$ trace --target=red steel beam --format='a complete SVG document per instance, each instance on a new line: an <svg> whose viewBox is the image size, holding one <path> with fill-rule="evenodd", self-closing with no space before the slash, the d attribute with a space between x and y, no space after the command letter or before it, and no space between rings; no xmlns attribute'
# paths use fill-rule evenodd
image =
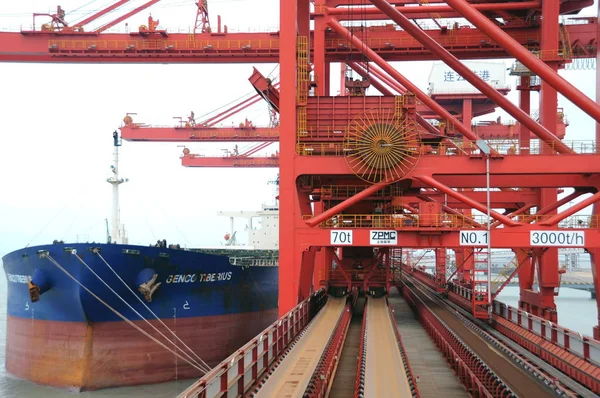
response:
<svg viewBox="0 0 600 398"><path fill-rule="evenodd" d="M271 144L273 142L263 142L257 145L245 152L240 155L240 156L245 157L251 156L253 154L265 148Z"/></svg>
<svg viewBox="0 0 600 398"><path fill-rule="evenodd" d="M540 199L539 190L533 190L528 189L517 191L490 191L491 203L498 203L493 207L507 209L514 208L518 208L522 206L538 206ZM418 194L414 196L417 198L423 200L431 199L441 203L445 203L454 209L463 208L464 203L452 198L448 198L446 195L434 190L423 190ZM461 191L462 194L482 203L486 201L487 192L483 191ZM408 203L414 201L407 195L406 195ZM514 216L515 212L509 215Z"/></svg>
<svg viewBox="0 0 600 398"><path fill-rule="evenodd" d="M278 84L272 85L270 79L266 78L254 67L253 72L249 79L249 80L252 85L261 96L272 105L275 110L279 113L279 91L277 88Z"/></svg>
<svg viewBox="0 0 600 398"><path fill-rule="evenodd" d="M473 5L478 11L513 11L535 9L541 8L541 1L536 1L527 1L518 3L514 2L508 3L482 3ZM328 14L337 16L339 20L355 19L358 17L377 15L383 14L376 7L355 7L354 9L345 7L327 7L326 9ZM435 13L439 14L446 13L455 14L455 10L447 5L421 5L420 7L410 6L395 6L396 10L405 14L410 14Z"/></svg>
<svg viewBox="0 0 600 398"><path fill-rule="evenodd" d="M593 204L600 200L600 192L598 192L593 195L575 204L566 210L551 217L538 224L543 225L552 226L557 224L564 219L582 210L588 206Z"/></svg>
<svg viewBox="0 0 600 398"><path fill-rule="evenodd" d="M259 102L263 99L260 94L256 94L251 97L230 107L216 115L209 118L197 124L199 124L207 127L211 127L231 116L245 109L254 104Z"/></svg>
<svg viewBox="0 0 600 398"><path fill-rule="evenodd" d="M550 228L532 224L525 224L509 228L496 228L491 230L491 240L496 249L514 249L518 248L531 249L531 231L538 231L542 229L550 231L558 231L568 234L572 234L576 232L581 232L585 235L584 244L586 248L600 248L600 229L594 228ZM443 247L451 249L465 249L466 247L460 244L460 228L451 228L444 226L437 228L433 228L425 232L415 227L411 229L407 227L391 227L386 229L398 231L398 240L404 248L421 249L430 249L434 247ZM372 227L356 228L311 228L307 226L297 230L302 240L307 246L328 247L338 246L331 243L331 229L343 229L347 231L353 231L352 246L372 246L370 242ZM469 227L461 229L475 231L475 229ZM573 247L579 244L578 248L583 246L576 242ZM483 227L480 231L485 231Z"/></svg>
<svg viewBox="0 0 600 398"><path fill-rule="evenodd" d="M553 211L574 199L587 192L586 191L580 190L575 190L575 191L552 204L545 207L541 209L535 213L522 219L521 221L529 223L535 220L536 216L545 215Z"/></svg>
<svg viewBox="0 0 600 398"><path fill-rule="evenodd" d="M114 26L130 17L160 1L161 0L151 0L146 3L127 13L111 22L104 25L95 30L95 32L100 33Z"/></svg>
<svg viewBox="0 0 600 398"><path fill-rule="evenodd" d="M121 0L116 3L102 10L101 10L80 22L79 22L73 25L75 26L83 26L89 23L110 12L124 4L130 1L131 0Z"/></svg>
<svg viewBox="0 0 600 398"><path fill-rule="evenodd" d="M557 137L544 127L535 121L527 114L494 88L485 82L455 57L399 12L385 0L371 0L371 2L412 36L480 91L487 96L507 112L548 144L559 153L573 153L574 151L566 145Z"/></svg>
<svg viewBox="0 0 600 398"><path fill-rule="evenodd" d="M515 211L508 214L507 216L511 218L513 218L536 206L537 205L532 204L528 204L521 207ZM503 224L497 221L494 221L491 225L492 228L495 228Z"/></svg>
<svg viewBox="0 0 600 398"><path fill-rule="evenodd" d="M383 71L374 66L370 66L370 69L373 75L377 77L401 94L403 94L406 92L406 88L403 87L397 82L392 79Z"/></svg>
<svg viewBox="0 0 600 398"><path fill-rule="evenodd" d="M504 157L501 162L492 162L490 170L491 186L498 188L514 188L516 180L521 188L559 187L588 188L600 185L599 177L587 176L591 174L600 174L600 156L584 155L554 155L510 156ZM412 175L429 175L433 171L436 179L440 182L455 188L482 188L486 186L486 174L481 166L478 172L472 165L477 161L468 156L456 156L422 155L413 170ZM328 174L333 176L340 175L347 176L350 172L346 160L340 156L318 156L313 151L312 156L298 156L295 160L295 166L305 174L312 174L321 175L325 169ZM413 187L429 187L419 181L415 181ZM483 165L479 157L479 162Z"/></svg>
<svg viewBox="0 0 600 398"><path fill-rule="evenodd" d="M133 37L129 34L86 32L56 32L25 31L21 32L0 32L0 62L105 63L276 63L281 52L279 35L275 32L249 33L228 33L216 36L209 34L196 34L191 42L187 34L170 33L168 38L155 38ZM426 30L429 35L460 59L484 58L491 59L510 57L504 49L479 30L466 28L446 32L436 29ZM385 30L369 31L366 42L387 61L436 60L435 56L427 51L404 30ZM591 18L588 23L565 26L571 41L574 57L592 58L596 53L596 18ZM346 47L346 40L333 32L325 32L325 58L327 62L345 62L355 52L355 48ZM520 27L504 27L523 47L541 41L539 26ZM311 49L312 56L316 49Z"/></svg>
<svg viewBox="0 0 600 398"><path fill-rule="evenodd" d="M475 201L443 184L431 177L427 176L415 176L414 178L451 196L467 204L483 213L487 213L487 207L476 201ZM490 209L490 216L508 226L517 226L521 224L505 216Z"/></svg>
<svg viewBox="0 0 600 398"><path fill-rule="evenodd" d="M355 204L368 197L387 186L392 182L382 182L374 184L365 189L342 202L336 205L322 213L306 221L306 224L311 227L312 227L339 213L349 207Z"/></svg>
<svg viewBox="0 0 600 398"><path fill-rule="evenodd" d="M457 119L445 109L430 97L422 91L408 79L403 76L384 60L374 51L367 46L355 35L354 35L333 18L329 18L327 22L330 27L351 42L362 53L373 61L395 79L410 91L414 93L417 98L441 117L454 125L457 130L470 140L475 141L479 138L471 129L465 126Z"/></svg>
<svg viewBox="0 0 600 398"><path fill-rule="evenodd" d="M542 79L593 118L600 123L600 106L562 77L540 59L534 56L529 50L525 48L487 18L465 0L446 0L447 4L458 12L479 29L486 34L493 40L505 48L507 52L516 58L524 65Z"/></svg>
<svg viewBox="0 0 600 398"><path fill-rule="evenodd" d="M273 157L208 157L198 156L192 155L191 155L181 157L182 162L182 166L187 167L256 167L260 168L267 167L279 167L279 157Z"/></svg>
<svg viewBox="0 0 600 398"><path fill-rule="evenodd" d="M279 128L249 127L223 128L197 126L193 127L168 127L136 126L124 126L120 128L122 139L129 141L177 142L199 141L206 142L241 141L270 142L275 142L279 140Z"/></svg>

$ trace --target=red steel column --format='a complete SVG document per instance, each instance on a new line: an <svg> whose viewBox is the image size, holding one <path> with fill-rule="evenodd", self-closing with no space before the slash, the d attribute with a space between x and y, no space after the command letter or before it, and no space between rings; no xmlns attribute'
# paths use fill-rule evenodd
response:
<svg viewBox="0 0 600 398"><path fill-rule="evenodd" d="M520 85L516 88L521 91L519 91L519 95L520 107L523 112L530 114L531 91L530 88L531 80L530 76L520 76ZM518 127L519 129L519 154L524 155L530 155L530 130L523 124L519 123Z"/></svg>
<svg viewBox="0 0 600 398"><path fill-rule="evenodd" d="M472 118L473 112L472 103L472 99L465 99L464 101L463 99L462 121L464 125L473 127L472 126ZM463 135L463 145L464 149L469 147L468 142L468 140Z"/></svg>
<svg viewBox="0 0 600 398"><path fill-rule="evenodd" d="M460 284L465 283L470 284L472 271L474 267L474 257L473 253L474 249L459 249L455 249L456 271L456 275Z"/></svg>
<svg viewBox="0 0 600 398"><path fill-rule="evenodd" d="M328 265L326 264L331 264L331 255L328 256L328 251L326 247L322 247L315 255L315 260L313 275L313 280L312 284L315 291L321 287L321 281L328 281L328 276L327 272L328 270ZM324 204L323 199L319 201L314 203L314 215L321 214L324 210ZM329 256L329 262L327 261Z"/></svg>
<svg viewBox="0 0 600 398"><path fill-rule="evenodd" d="M470 283L472 279L472 272L475 267L475 257L473 248L469 248L467 249L462 249L460 253L460 264L459 261L459 257L456 258L457 266L462 265L461 269L458 276L460 281L463 282ZM468 99L463 101L463 111L462 109L463 116L462 121L465 125L472 126L472 119L473 113L472 104L472 100ZM472 218L472 209L466 209L462 212L466 218ZM470 147L469 142L463 135L463 148L468 151ZM462 189L462 191L474 190L471 188Z"/></svg>
<svg viewBox="0 0 600 398"><path fill-rule="evenodd" d="M326 96L330 96L331 94L330 83L331 75L330 70L331 72L331 65L330 61L325 63L324 74L324 83L325 91L324 95Z"/></svg>
<svg viewBox="0 0 600 398"><path fill-rule="evenodd" d="M297 1L297 23L295 26L298 32L298 35L303 36L310 36L310 11L309 7L310 3L310 0L294 0ZM310 57L308 62L311 62Z"/></svg>
<svg viewBox="0 0 600 398"><path fill-rule="evenodd" d="M466 0L446 0L446 3L449 5L494 41L503 47L507 52L520 61L539 76L551 86L562 94L589 115L593 117L596 121L600 122L600 106L556 73L555 69L547 65L514 40L510 35L505 32L472 6ZM542 15L544 15L544 10L554 6L559 7L560 2L554 1L542 1ZM553 28L558 31L558 20ZM541 35L542 43L545 37L543 31ZM543 28L545 18L542 18L542 31Z"/></svg>
<svg viewBox="0 0 600 398"><path fill-rule="evenodd" d="M340 91L339 95L342 96L346 96L346 87L345 83L346 63L341 61L340 66Z"/></svg>
<svg viewBox="0 0 600 398"><path fill-rule="evenodd" d="M315 3L313 40L314 55L313 64L314 78L317 83L315 94L319 96L326 95L327 87L326 81L327 81L325 69L325 27L326 27L324 18L325 0L316 0Z"/></svg>
<svg viewBox="0 0 600 398"><path fill-rule="evenodd" d="M596 248L594 249L588 249L590 255L592 272L597 308L597 325L593 329L593 338L600 341L600 270L600 249ZM592 214L592 221L590 224L590 228L596 228L600 227L600 223L598 221L600 217L600 203L594 203Z"/></svg>
<svg viewBox="0 0 600 398"><path fill-rule="evenodd" d="M435 276L437 285L441 286L445 284L446 280L446 266L447 248L436 248L435 251L435 272L436 272Z"/></svg>
<svg viewBox="0 0 600 398"><path fill-rule="evenodd" d="M558 248L549 248L540 256L538 270L540 316L553 321L557 321L556 306L554 296L555 289L559 287L560 283L558 271ZM545 58L544 54L548 54L552 60L547 62L546 68L550 68L557 77L558 66L559 26L559 3L544 1L542 5L541 48L542 58ZM540 121L542 125L551 131L556 131L557 121L558 93L554 87L544 78L541 83L540 100ZM557 201L557 188L542 188L541 193L541 207L549 206ZM540 151L550 154L553 150L544 145ZM556 214L556 209L548 214Z"/></svg>
<svg viewBox="0 0 600 398"><path fill-rule="evenodd" d="M302 253L299 249L296 234L296 224L301 222L296 186L295 154L296 138L296 78L297 62L296 47L297 33L296 28L298 19L297 8L297 0L280 0L280 102L280 171L280 193L279 234L280 238L279 265L279 316L283 315L296 305L299 289L299 277Z"/></svg>
<svg viewBox="0 0 600 398"><path fill-rule="evenodd" d="M600 249L594 249L590 251L591 264L597 305L598 323L593 330L593 336L596 340L600 340ZM592 222L589 227L598 228L598 217L600 217L600 203L595 203L592 212ZM600 69L596 68L596 102L600 102ZM600 146L600 124L596 124L596 151L597 153ZM600 40L600 24L597 24L596 41ZM600 2L598 2L597 17L600 18ZM597 52L597 65L600 65L600 52Z"/></svg>
<svg viewBox="0 0 600 398"><path fill-rule="evenodd" d="M485 82L449 52L433 39L399 12L385 0L371 0L372 3L399 25L414 38L424 45L430 51L463 77L470 83L521 123L525 125L539 137L547 142L552 142L554 148L560 153L573 153L573 150L563 143L548 129L541 126L504 96L491 86Z"/></svg>

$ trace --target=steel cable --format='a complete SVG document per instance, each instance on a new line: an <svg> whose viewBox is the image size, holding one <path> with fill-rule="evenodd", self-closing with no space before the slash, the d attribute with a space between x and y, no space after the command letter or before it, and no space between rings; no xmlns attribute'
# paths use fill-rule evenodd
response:
<svg viewBox="0 0 600 398"><path fill-rule="evenodd" d="M186 344L156 315L139 296L139 295L134 292L127 283L125 283L115 270L109 264L104 258L99 251L95 250L95 252L98 256L105 264L117 277L138 300L167 330L196 357L200 364L201 364L209 369L211 368Z"/></svg>
<svg viewBox="0 0 600 398"><path fill-rule="evenodd" d="M155 342L181 359L188 363L195 368L205 373L207 372L207 370L195 364L194 361L191 362L187 359L183 357L168 347L163 343L154 337L134 323L112 307L91 291L73 276L63 267L55 260L51 257L49 253L46 253L44 256L52 263L58 268L62 271L70 278L87 292L119 317L142 333L143 334Z"/></svg>
<svg viewBox="0 0 600 398"><path fill-rule="evenodd" d="M145 322L149 325L157 332L168 341L172 344L178 349L199 367L206 367L208 370L204 370L206 371L211 370L205 362L200 359L200 363L196 362L191 356L179 347L174 343L169 340L160 330L153 325L143 316L136 310L123 298L108 285L82 258L80 258L77 254L76 250L74 249L70 252L91 272L114 294L125 304L133 311ZM184 346L189 349L187 345ZM167 327L168 331L170 329Z"/></svg>

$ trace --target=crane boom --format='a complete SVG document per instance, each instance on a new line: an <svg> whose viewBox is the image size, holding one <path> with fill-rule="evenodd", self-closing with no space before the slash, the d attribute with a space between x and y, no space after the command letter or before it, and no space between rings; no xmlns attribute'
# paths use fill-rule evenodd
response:
<svg viewBox="0 0 600 398"><path fill-rule="evenodd" d="M76 26L81 27L99 18L116 9L122 5L130 1L131 0L120 0L114 4L99 11L87 18L82 21L77 23Z"/></svg>
<svg viewBox="0 0 600 398"><path fill-rule="evenodd" d="M151 0L118 18L113 21L106 24L95 30L95 32L100 33L125 20L130 17L160 1L161 0ZM151 29L151 27L147 27Z"/></svg>

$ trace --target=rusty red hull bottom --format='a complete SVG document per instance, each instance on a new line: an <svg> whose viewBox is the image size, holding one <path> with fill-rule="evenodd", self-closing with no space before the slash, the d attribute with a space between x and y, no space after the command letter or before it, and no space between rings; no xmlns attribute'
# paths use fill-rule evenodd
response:
<svg viewBox="0 0 600 398"><path fill-rule="evenodd" d="M124 322L106 322L89 324L74 322L44 321L8 316L7 323L6 358L6 370L12 375L40 384L79 390L92 390L111 387L147 384L197 377L202 373ZM259 333L277 319L277 309L265 311L190 318L167 319L162 321L171 329L210 366L214 366ZM136 324L161 341L166 341L142 320ZM174 341L173 336L156 320L150 322Z"/></svg>

